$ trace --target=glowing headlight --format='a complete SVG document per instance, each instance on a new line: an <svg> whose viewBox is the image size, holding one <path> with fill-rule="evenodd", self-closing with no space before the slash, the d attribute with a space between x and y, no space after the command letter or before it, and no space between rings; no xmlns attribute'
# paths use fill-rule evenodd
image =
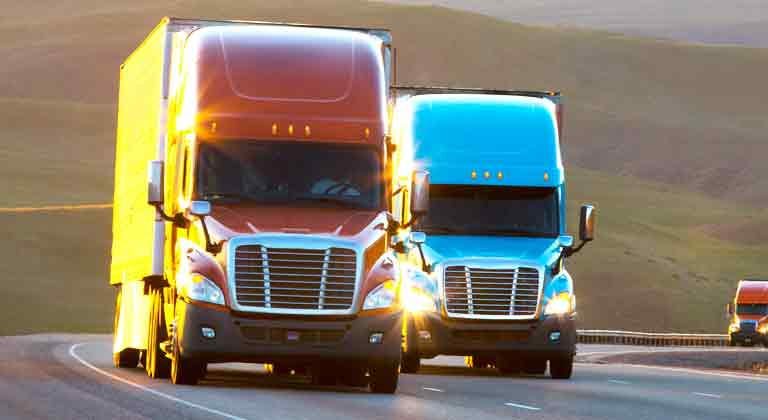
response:
<svg viewBox="0 0 768 420"><path fill-rule="evenodd" d="M204 302L221 305L225 304L223 293L219 287L210 280L198 274L193 274L190 276L181 276L177 284L177 291L179 295L196 301Z"/></svg>
<svg viewBox="0 0 768 420"><path fill-rule="evenodd" d="M437 311L437 305L435 299L427 293L415 287L409 287L403 295L403 301L407 311L414 312L426 311L433 312Z"/></svg>
<svg viewBox="0 0 768 420"><path fill-rule="evenodd" d="M736 332L740 331L740 326L738 323L734 323L729 325L729 332Z"/></svg>
<svg viewBox="0 0 768 420"><path fill-rule="evenodd" d="M364 301L363 310L366 310L388 308L394 304L396 295L396 287L395 282L391 280L387 280L370 291Z"/></svg>
<svg viewBox="0 0 768 420"><path fill-rule="evenodd" d="M545 311L545 315L559 315L566 314L571 312L575 306L575 297L571 294L567 292L564 292L557 295L550 299L546 306Z"/></svg>
<svg viewBox="0 0 768 420"><path fill-rule="evenodd" d="M761 326L758 330L759 333L765 335L767 332L768 334L768 325L763 325L765 326Z"/></svg>

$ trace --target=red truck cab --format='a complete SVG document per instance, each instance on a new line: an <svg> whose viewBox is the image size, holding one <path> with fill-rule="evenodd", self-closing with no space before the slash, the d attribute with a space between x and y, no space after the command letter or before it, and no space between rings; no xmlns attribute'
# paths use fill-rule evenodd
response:
<svg viewBox="0 0 768 420"><path fill-rule="evenodd" d="M397 385L401 340L398 262L389 249L388 186L389 170L386 129L389 80L389 35L386 31L240 22L188 21L165 20L164 66L167 100L155 117L168 127L165 136L158 136L158 155L150 165L149 202L156 207L151 270L140 278L127 279L118 252L128 246L115 234L112 283L121 287L116 316L115 358L118 365L132 364L135 351L144 356L149 376L170 375L175 383L197 383L207 363L239 361L269 364L275 372L307 371L320 383L369 384L374 392L393 392ZM127 60L121 73L121 102L119 108L115 224L129 223L119 191L132 182L121 168L121 162L135 159L122 132L130 129L131 102L122 99L127 66L141 67ZM144 297L138 297L130 280L142 283Z"/></svg>

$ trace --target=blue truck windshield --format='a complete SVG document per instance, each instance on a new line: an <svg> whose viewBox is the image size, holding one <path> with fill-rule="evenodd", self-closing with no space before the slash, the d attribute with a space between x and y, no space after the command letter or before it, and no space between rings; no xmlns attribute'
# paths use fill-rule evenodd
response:
<svg viewBox="0 0 768 420"><path fill-rule="evenodd" d="M737 315L768 315L768 304L737 304Z"/></svg>
<svg viewBox="0 0 768 420"><path fill-rule="evenodd" d="M533 237L556 237L559 233L559 217L558 194L556 188L527 188L499 186L453 185L437 185L430 185L430 204L429 213L416 223L416 229L430 234L524 236Z"/></svg>
<svg viewBox="0 0 768 420"><path fill-rule="evenodd" d="M367 209L377 209L381 207L383 189L379 155L373 147L321 143L293 142L273 143L258 141L203 142L199 145L194 198L212 201L246 201L271 204L334 206Z"/></svg>

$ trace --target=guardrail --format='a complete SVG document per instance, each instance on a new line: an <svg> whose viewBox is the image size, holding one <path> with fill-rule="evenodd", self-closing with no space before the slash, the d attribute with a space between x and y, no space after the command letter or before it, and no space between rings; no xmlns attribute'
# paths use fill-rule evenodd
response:
<svg viewBox="0 0 768 420"><path fill-rule="evenodd" d="M593 344L619 344L634 345L657 346L729 346L729 336L724 334L690 334L668 333L653 333L611 330L577 330L578 343Z"/></svg>

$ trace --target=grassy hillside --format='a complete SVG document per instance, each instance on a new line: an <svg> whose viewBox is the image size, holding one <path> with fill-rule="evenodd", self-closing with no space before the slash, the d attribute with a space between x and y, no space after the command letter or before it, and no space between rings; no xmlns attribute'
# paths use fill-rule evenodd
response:
<svg viewBox="0 0 768 420"><path fill-rule="evenodd" d="M0 207L110 201L118 66L163 15L291 21L328 24L385 26L391 28L398 44L399 74L401 83L562 89L568 98L565 152L570 174L571 200L597 202L600 209L600 239L571 262L570 269L577 275L580 310L584 326L676 330L722 330L721 309L739 275L761 275L756 259L768 250L761 240L768 231L768 215L747 206L768 203L768 182L765 178L768 124L764 116L768 51L742 48L705 47L636 39L597 32L526 27L481 16L431 7L408 7L363 3L350 0L262 2L250 1L138 1L127 3L80 0L75 5L47 0L21 6L6 1L0 21L0 52L5 58L0 70L0 179ZM0 298L5 322L0 323L0 334L44 330L105 330L110 326L111 295L106 279L110 224L109 210L91 210L77 213L0 214L0 229L7 239L0 248L11 292Z"/></svg>

